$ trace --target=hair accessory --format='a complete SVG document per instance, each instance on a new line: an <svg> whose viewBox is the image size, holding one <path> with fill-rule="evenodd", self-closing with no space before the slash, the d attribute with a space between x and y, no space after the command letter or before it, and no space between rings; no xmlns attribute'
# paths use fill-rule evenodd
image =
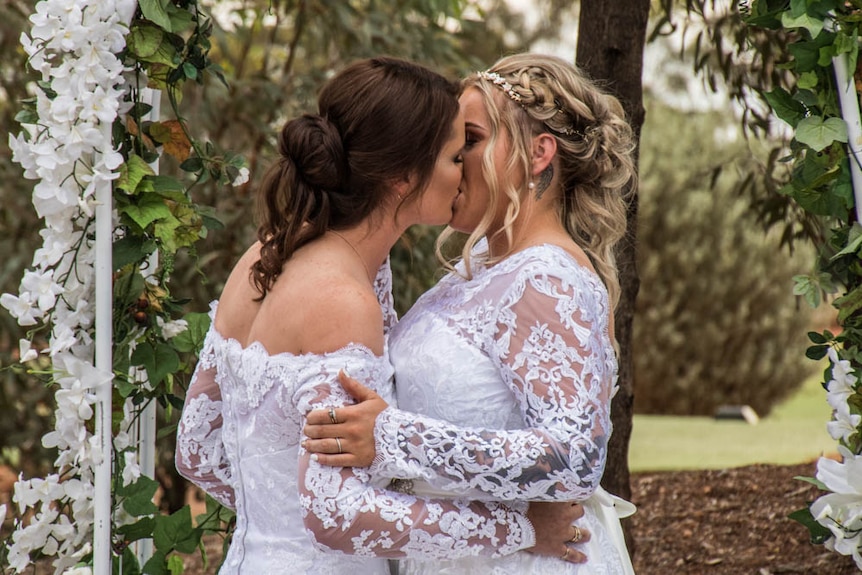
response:
<svg viewBox="0 0 862 575"><path fill-rule="evenodd" d="M477 74L479 78L492 82L505 92L510 99L520 104L522 100L520 95L516 92L511 84L496 72L480 71Z"/></svg>

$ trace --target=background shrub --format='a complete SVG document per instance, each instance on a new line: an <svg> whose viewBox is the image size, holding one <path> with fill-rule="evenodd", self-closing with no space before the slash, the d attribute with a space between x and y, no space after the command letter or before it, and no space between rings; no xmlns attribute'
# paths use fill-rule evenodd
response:
<svg viewBox="0 0 862 575"><path fill-rule="evenodd" d="M795 251L779 247L778 234L766 234L756 221L747 200L734 192L739 164L755 161L746 143L732 138L734 119L718 113L688 114L667 108L653 101L643 130L639 230L639 261L641 282L634 328L635 410L640 413L711 415L722 404L748 404L761 416L797 388L817 366L804 358L806 329L812 317L808 305L792 296L792 275L809 272L814 260L807 246L797 245Z"/></svg>

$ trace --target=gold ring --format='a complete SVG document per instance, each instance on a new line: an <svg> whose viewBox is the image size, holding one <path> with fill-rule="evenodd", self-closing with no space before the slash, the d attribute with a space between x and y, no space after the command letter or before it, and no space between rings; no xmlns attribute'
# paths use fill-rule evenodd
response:
<svg viewBox="0 0 862 575"><path fill-rule="evenodd" d="M566 561L570 551L570 548L566 547L566 551L565 552L561 557L562 561Z"/></svg>
<svg viewBox="0 0 862 575"><path fill-rule="evenodd" d="M329 418L332 424L338 424L339 422L337 419L336 415L335 410L334 408L330 408L328 412Z"/></svg>
<svg viewBox="0 0 862 575"><path fill-rule="evenodd" d="M342 445L341 444L340 438L336 437L335 440L337 444L338 449L338 453L341 454L343 453Z"/></svg>
<svg viewBox="0 0 862 575"><path fill-rule="evenodd" d="M569 542L578 543L582 538L582 533L579 527L573 525L573 535Z"/></svg>

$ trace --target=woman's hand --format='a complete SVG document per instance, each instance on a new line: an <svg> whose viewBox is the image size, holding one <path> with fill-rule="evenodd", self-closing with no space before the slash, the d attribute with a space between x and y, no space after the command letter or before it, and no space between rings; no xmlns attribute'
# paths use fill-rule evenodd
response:
<svg viewBox="0 0 862 575"><path fill-rule="evenodd" d="M574 522L584 516L584 509L580 504L569 502L530 502L527 516L536 531L536 545L526 551L537 554L557 558L572 563L584 563L588 561L585 554L577 549L577 545L589 541L591 535L587 530L577 527Z"/></svg>
<svg viewBox="0 0 862 575"><path fill-rule="evenodd" d="M367 467L373 462L376 452L374 437L374 427L377 415L388 407L388 403L376 393L349 376L342 370L338 377L342 387L359 403L351 406L309 412L303 432L308 438L302 444L319 463L330 466L351 467Z"/></svg>

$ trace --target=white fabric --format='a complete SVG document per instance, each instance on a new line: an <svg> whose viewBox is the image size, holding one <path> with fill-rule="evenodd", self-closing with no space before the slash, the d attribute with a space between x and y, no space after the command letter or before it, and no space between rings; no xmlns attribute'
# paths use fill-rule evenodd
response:
<svg viewBox="0 0 862 575"><path fill-rule="evenodd" d="M524 514L504 504L453 499L435 501L373 488L389 479L376 481L368 470L325 467L313 462L299 445L305 414L311 410L345 405L351 402L336 380L340 368L365 381L388 401L393 401L392 370L387 354L376 356L363 345L351 345L330 354L270 354L257 342L246 347L219 334L212 323L187 399L178 432L177 469L185 476L236 509L238 523L221 573L370 574L389 574L386 557L412 556L426 559L505 554L534 545L535 535ZM388 330L395 318L391 305L391 277L388 265L381 268L376 284ZM214 305L210 314L214 319L218 308Z"/></svg>
<svg viewBox="0 0 862 575"><path fill-rule="evenodd" d="M544 245L522 251L489 268L477 263L470 281L452 273L424 295L391 331L389 351L396 370L398 409L389 408L378 417L375 433L378 454L372 469L376 474L413 479L415 493L501 500L570 500L584 502L586 516L577 524L592 531L592 540L583 550L590 558L586 565L578 565L522 552L507 557L455 559L443 562L401 561L401 573L588 574L632 574L613 501L609 494L597 491L606 460L607 442L611 432L610 405L616 382L617 362L608 332L609 310L607 293L600 279L559 247Z"/></svg>

